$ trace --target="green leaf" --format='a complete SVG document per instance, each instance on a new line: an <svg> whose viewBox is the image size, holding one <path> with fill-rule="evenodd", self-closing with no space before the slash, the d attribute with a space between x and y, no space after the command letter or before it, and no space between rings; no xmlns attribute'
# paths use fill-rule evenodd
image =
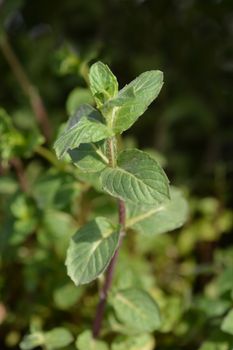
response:
<svg viewBox="0 0 233 350"><path fill-rule="evenodd" d="M156 70L144 72L121 90L119 92L117 96L104 104L101 110L103 114L107 121L108 126L116 133L121 133L126 130L145 112L148 107L152 102L158 95L162 87L163 83L163 72Z"/></svg>
<svg viewBox="0 0 233 350"><path fill-rule="evenodd" d="M106 101L110 99L116 95L118 91L118 83L116 78L111 71L108 66L101 62L96 62L91 66L89 74L90 88L93 95L97 104L98 108L102 106L105 102Z"/></svg>
<svg viewBox="0 0 233 350"><path fill-rule="evenodd" d="M227 292L230 292L233 287L233 277L232 279L233 273L233 266L228 266L230 267L226 267L223 272L220 273L217 279L216 283L218 291L221 294L223 294Z"/></svg>
<svg viewBox="0 0 233 350"><path fill-rule="evenodd" d="M66 108L68 115L73 115L77 109L80 105L85 104L93 104L94 102L93 98L90 91L86 88L82 88L78 87L71 91L67 99L66 106Z"/></svg>
<svg viewBox="0 0 233 350"><path fill-rule="evenodd" d="M199 346L198 350L227 350L232 349L229 346L228 342L223 340L220 342L218 342L214 340L215 341L204 341L200 347Z"/></svg>
<svg viewBox="0 0 233 350"><path fill-rule="evenodd" d="M35 348L44 344L44 336L42 332L35 332L35 333L27 335L25 335L23 339L20 343L19 345L21 350L30 350Z"/></svg>
<svg viewBox="0 0 233 350"><path fill-rule="evenodd" d="M81 170L87 172L97 172L101 171L105 168L108 163L108 159L103 152L101 148L101 145L97 143L91 143L87 144L81 144L79 147L69 151L68 152L71 158L73 163Z"/></svg>
<svg viewBox="0 0 233 350"><path fill-rule="evenodd" d="M96 142L106 138L112 136L112 132L108 128L103 122L101 115L92 107L88 105L82 105L76 112L69 120L67 129L63 132L55 143L54 146L58 158L61 158L69 149L73 149L77 147L82 143Z"/></svg>
<svg viewBox="0 0 233 350"><path fill-rule="evenodd" d="M12 178L9 176L5 176L1 175L0 180L0 194L3 195L8 195L14 193L18 188L18 184L16 180L17 179Z"/></svg>
<svg viewBox="0 0 233 350"><path fill-rule="evenodd" d="M120 340L116 340L112 345L111 350L153 350L155 346L155 342L154 337L148 334L139 334L139 335L131 337L124 338Z"/></svg>
<svg viewBox="0 0 233 350"><path fill-rule="evenodd" d="M158 163L147 154L141 151L136 149L132 150L126 150L121 152L117 160L117 168L106 167L101 174L101 180L103 188L105 191L115 197L134 203L138 203L152 205L160 204L169 198L169 182L163 170Z"/></svg>
<svg viewBox="0 0 233 350"><path fill-rule="evenodd" d="M54 301L57 307L58 308L62 310L66 310L70 308L77 303L83 293L83 289L81 288L77 288L74 284L70 283L67 284L56 289L53 296L54 297Z"/></svg>
<svg viewBox="0 0 233 350"><path fill-rule="evenodd" d="M102 217L98 217L80 228L76 234L72 237L67 254L66 264L69 275L76 285L84 284L93 280L105 270L109 263L118 245L119 234L119 230L106 219Z"/></svg>
<svg viewBox="0 0 233 350"><path fill-rule="evenodd" d="M46 347L46 349L51 350L55 349L62 348L69 345L74 339L72 335L69 330L66 329L61 327L57 327L59 328L55 328L50 331L44 333L44 343Z"/></svg>
<svg viewBox="0 0 233 350"><path fill-rule="evenodd" d="M161 323L159 309L156 303L149 294L142 290L131 288L120 290L113 294L113 296L110 301L114 309L119 320L137 332L151 332L159 328Z"/></svg>
<svg viewBox="0 0 233 350"><path fill-rule="evenodd" d="M170 192L171 198L162 204L157 206L152 207L142 206L136 206L128 205L129 217L127 221L127 227L131 227L137 231L141 233L148 234L158 234L165 233L180 227L184 224L187 219L188 215L188 205L181 192L177 188L172 187Z"/></svg>
<svg viewBox="0 0 233 350"><path fill-rule="evenodd" d="M78 336L76 343L76 348L79 350L109 350L109 349L108 345L104 342L93 338L91 333L88 329L87 331L85 331Z"/></svg>
<svg viewBox="0 0 233 350"><path fill-rule="evenodd" d="M225 316L221 325L221 330L232 335L233 335L233 309L231 309L226 316Z"/></svg>

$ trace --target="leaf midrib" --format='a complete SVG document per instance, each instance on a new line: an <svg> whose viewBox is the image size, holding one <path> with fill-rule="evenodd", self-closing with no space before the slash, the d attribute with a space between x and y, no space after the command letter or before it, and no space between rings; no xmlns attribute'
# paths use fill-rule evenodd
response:
<svg viewBox="0 0 233 350"><path fill-rule="evenodd" d="M114 230L110 230L110 229L106 231L105 236L102 236L102 239L100 239L93 244L94 246L95 247L91 247L90 251L87 257L86 263L85 264L85 268L82 269L82 272L78 282L79 285L83 277L87 267L89 263L91 258L97 249L100 245L102 243L106 240L110 238L115 232ZM72 262L71 264L75 263L73 262L77 259L77 255L73 260L72 258ZM76 244L78 243L76 242L75 242ZM105 267L104 265L103 269Z"/></svg>
<svg viewBox="0 0 233 350"><path fill-rule="evenodd" d="M130 308L135 311L135 309L137 313L145 319L148 319L147 315L143 312L143 310L138 307L125 297L121 294L118 293L116 296L116 298L122 302L122 303L127 305Z"/></svg>
<svg viewBox="0 0 233 350"><path fill-rule="evenodd" d="M156 208L144 213L134 217L128 220L127 220L126 224L126 228L128 228L132 226L141 221L142 221L156 213L157 213L166 209L164 206L159 206L161 207Z"/></svg>
<svg viewBox="0 0 233 350"><path fill-rule="evenodd" d="M143 184L143 186L145 186L149 188L149 189L154 191L154 188L144 182L143 181L143 180L139 178L134 174L128 171L123 168L119 167L115 167L117 168L111 169L110 170L122 172L134 178L139 182ZM156 191L164 196L166 196L166 194L165 194L159 190L157 188ZM152 198L154 198L153 195Z"/></svg>

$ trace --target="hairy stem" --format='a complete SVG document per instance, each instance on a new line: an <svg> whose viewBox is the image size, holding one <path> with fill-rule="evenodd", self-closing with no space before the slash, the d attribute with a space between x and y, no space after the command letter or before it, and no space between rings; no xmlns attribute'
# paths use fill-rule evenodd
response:
<svg viewBox="0 0 233 350"><path fill-rule="evenodd" d="M114 168L116 165L116 152L117 154L116 145L116 138L114 137L107 139L107 150L109 161L109 165Z"/></svg>
<svg viewBox="0 0 233 350"><path fill-rule="evenodd" d="M120 227L120 234L119 239L118 246L116 250L106 271L104 284L100 293L99 302L97 306L95 318L93 323L93 327L92 332L94 338L98 338L101 329L108 293L111 287L114 273L119 252L122 241L125 235L126 219L126 211L125 204L122 200L118 200L118 215ZM116 143L116 138L112 137L107 140L107 150L110 167L116 167L117 150Z"/></svg>
<svg viewBox="0 0 233 350"><path fill-rule="evenodd" d="M30 81L23 67L18 59L9 42L7 35L2 35L0 39L0 48L4 56L16 78L24 93L28 98L30 102L32 110L34 111L37 121L44 135L47 142L51 140L52 131L47 112L41 97L39 93L35 87Z"/></svg>
<svg viewBox="0 0 233 350"><path fill-rule="evenodd" d="M118 246L108 267L106 273L104 284L102 289L100 293L100 297L96 312L96 314L93 325L93 337L96 338L98 337L100 332L103 320L104 312L106 304L108 293L109 290L112 284L113 276L115 269L117 260L119 253L120 247L122 243L122 241L125 235L125 205L123 201L119 199L118 203L119 221L119 223L121 226L119 241Z"/></svg>

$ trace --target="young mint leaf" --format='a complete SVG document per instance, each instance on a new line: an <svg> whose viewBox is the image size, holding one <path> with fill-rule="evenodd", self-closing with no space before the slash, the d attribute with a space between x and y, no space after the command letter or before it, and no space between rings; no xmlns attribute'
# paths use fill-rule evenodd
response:
<svg viewBox="0 0 233 350"><path fill-rule="evenodd" d="M171 199L157 206L150 207L144 206L137 206L128 204L129 217L127 221L127 227L131 227L137 231L141 233L148 234L155 234L153 235L164 233L175 229L180 227L184 224L187 219L188 215L188 206L187 202L178 189L172 187L170 193Z"/></svg>
<svg viewBox="0 0 233 350"><path fill-rule="evenodd" d="M93 337L90 331L88 330L85 331L79 335L76 341L76 348L79 350L109 350L109 348L107 344L103 341L95 339Z"/></svg>
<svg viewBox="0 0 233 350"><path fill-rule="evenodd" d="M106 219L102 217L98 217L80 228L72 238L67 252L66 267L67 265L68 274L76 285L84 284L93 280L101 274L106 269L118 245L119 233L119 229L114 226Z"/></svg>
<svg viewBox="0 0 233 350"><path fill-rule="evenodd" d="M98 111L89 105L81 105L77 110L73 116L69 119L67 128L60 136L54 144L54 148L58 157L61 158L69 149L73 149L78 147L82 143L96 142L106 138L112 136L112 131L103 123L102 118Z"/></svg>
<svg viewBox="0 0 233 350"><path fill-rule="evenodd" d="M102 149L101 144L102 143L93 143L85 144L86 143L82 144L77 148L68 151L73 163L81 170L85 172L96 172L101 171L105 168L108 163L108 159L105 155Z"/></svg>
<svg viewBox="0 0 233 350"><path fill-rule="evenodd" d="M148 293L140 289L132 288L128 288L121 290L117 291L112 297L110 301L114 309L119 320L127 326L131 327L136 333L143 332L151 332L159 328L161 323L160 317L160 313L157 304Z"/></svg>
<svg viewBox="0 0 233 350"><path fill-rule="evenodd" d="M121 152L117 160L117 168L106 167L101 174L101 181L104 190L113 196L133 203L138 203L142 204L155 205L162 203L169 198L169 182L163 170L157 162L146 153L135 149L131 150L126 150Z"/></svg>
<svg viewBox="0 0 233 350"><path fill-rule="evenodd" d="M92 93L94 97L98 108L102 106L105 102L112 98L117 94L118 90L118 83L116 78L111 71L108 66L101 62L95 62L91 67L89 73L90 88Z"/></svg>
<svg viewBox="0 0 233 350"><path fill-rule="evenodd" d="M132 124L145 112L148 107L152 102L158 95L162 87L163 83L163 72L156 70L154 71L150 71L143 73L129 84L119 91L118 95L104 104L101 110L103 114L106 119L108 126L113 130L115 134L121 133L131 127Z"/></svg>

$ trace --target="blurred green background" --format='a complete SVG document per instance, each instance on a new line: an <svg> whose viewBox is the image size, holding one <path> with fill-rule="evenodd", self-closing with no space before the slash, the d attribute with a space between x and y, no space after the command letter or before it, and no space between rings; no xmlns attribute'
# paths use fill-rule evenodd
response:
<svg viewBox="0 0 233 350"><path fill-rule="evenodd" d="M64 231L71 233L89 217L89 202L94 213L101 213L107 204L104 196L94 191L83 191L71 167L61 165L56 161L52 148L59 126L66 121L72 104L88 100L86 79L88 66L98 59L108 64L118 78L121 87L145 70L159 69L164 72L165 84L158 98L144 115L124 136L126 144L156 151L172 183L183 188L190 202L190 221L184 228L168 235L154 237L148 246L136 241L134 259L139 261L138 271L146 273L150 262L156 267L148 273L147 285L161 301L167 322L156 340L158 349L180 349L229 350L232 343L233 329L224 332L221 325L233 302L233 270L232 207L233 139L232 107L233 95L233 0L80 0L52 1L0 0L0 74L1 78L0 95L0 135L1 177L0 184L1 255L0 300L0 348L18 349L18 342L32 323L47 330L62 324L75 333L90 324L95 306L95 286L89 287L84 297L73 288L65 274L64 261ZM46 108L51 131L46 144L40 130L46 130L46 122L38 123L28 97L22 89L22 77L19 85L12 62L12 53L21 64L31 84L37 88ZM68 285L73 298L68 305L63 306L63 287ZM81 311L77 298L83 298ZM128 252L125 247L126 262ZM9 49L11 63L9 67Z"/></svg>

